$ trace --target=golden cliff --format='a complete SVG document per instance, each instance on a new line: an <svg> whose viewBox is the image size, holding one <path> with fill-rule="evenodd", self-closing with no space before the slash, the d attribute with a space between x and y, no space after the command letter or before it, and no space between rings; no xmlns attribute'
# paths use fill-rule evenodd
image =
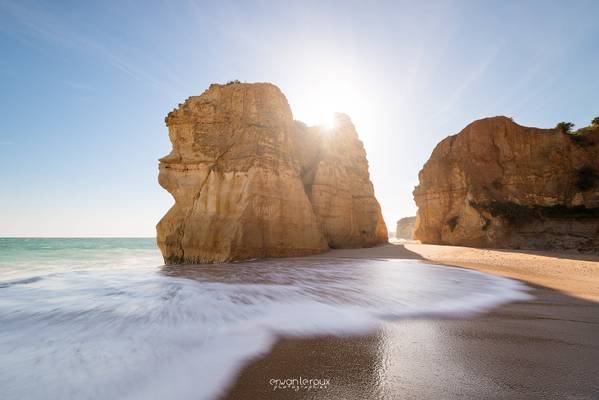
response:
<svg viewBox="0 0 599 400"><path fill-rule="evenodd" d="M520 126L507 117L492 117L473 122L458 134L448 137L439 143L419 174L419 184L413 192L418 209L415 238L425 243L489 247L542 248L574 248L584 250L597 250L599 246L599 127L594 127L583 136L574 136L555 129L540 129Z"/></svg>
<svg viewBox="0 0 599 400"><path fill-rule="evenodd" d="M200 96L192 96L166 117L173 152L160 160L159 183L174 196L175 204L157 225L157 240L166 263L208 263L257 258L295 256L321 252L331 248L372 246L387 241L387 233L369 176L365 150L348 117L338 114L336 127L328 131L316 127L310 128L294 120L286 98L276 86L266 83L213 85Z"/></svg>
<svg viewBox="0 0 599 400"><path fill-rule="evenodd" d="M414 231L415 227L416 217L405 217L397 221L396 230L395 235L396 239L412 240L414 236Z"/></svg>

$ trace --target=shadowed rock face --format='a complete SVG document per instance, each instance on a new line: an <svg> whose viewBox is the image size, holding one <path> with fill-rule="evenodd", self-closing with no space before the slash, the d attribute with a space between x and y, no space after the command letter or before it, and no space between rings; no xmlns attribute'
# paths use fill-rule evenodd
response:
<svg viewBox="0 0 599 400"><path fill-rule="evenodd" d="M495 247L548 248L574 248L596 251L599 247L599 131L590 132L582 139L567 135L555 129L540 129L520 126L507 117L493 117L473 122L458 134L447 138L440 142L419 174L419 184L413 192L418 208L415 238L425 243Z"/></svg>
<svg viewBox="0 0 599 400"><path fill-rule="evenodd" d="M297 121L294 134L302 181L316 217L319 221L328 244L332 248L348 248L373 246L387 241L387 228L382 218L379 204L374 195L374 189L369 177L368 164L364 147L349 117L343 114L336 114L334 127L330 129L319 127L307 127Z"/></svg>
<svg viewBox="0 0 599 400"><path fill-rule="evenodd" d="M323 132L294 121L286 98L276 86L265 83L251 84L213 85L200 96L192 96L165 118L174 150L160 161L159 183L175 197L175 204L157 225L158 243L167 264L218 262L255 258L294 256L322 252L331 247L364 247L387 241L386 229L369 178L364 149L348 117L339 116L339 125L331 132Z"/></svg>

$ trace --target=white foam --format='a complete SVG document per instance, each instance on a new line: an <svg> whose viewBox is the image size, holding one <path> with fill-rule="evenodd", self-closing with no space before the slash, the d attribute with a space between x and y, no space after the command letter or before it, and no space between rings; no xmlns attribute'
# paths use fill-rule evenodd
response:
<svg viewBox="0 0 599 400"><path fill-rule="evenodd" d="M416 261L295 259L189 267L152 267L156 253L142 253L139 258L121 254L115 259L55 268L44 275L37 267L35 277L21 277L17 284L8 284L0 287L0 353L3 357L0 366L0 385L3 399L184 399L213 398L223 392L246 361L268 351L278 336L347 335L365 333L375 328L383 321L405 318L470 316L510 301L530 299L526 286L519 282L468 270L429 265Z"/></svg>

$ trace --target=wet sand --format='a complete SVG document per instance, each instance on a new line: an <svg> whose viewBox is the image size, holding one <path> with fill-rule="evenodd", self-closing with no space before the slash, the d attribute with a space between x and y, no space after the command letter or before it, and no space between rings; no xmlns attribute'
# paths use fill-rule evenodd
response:
<svg viewBox="0 0 599 400"><path fill-rule="evenodd" d="M599 399L599 263L596 257L569 253L523 252L410 244L383 246L371 249L338 250L327 253L327 257L372 258L420 258L439 263L470 268L520 279L533 287L534 300L509 304L482 315L466 319L419 319L388 323L368 336L351 337L281 338L269 354L248 363L222 399L439 399L540 398ZM300 378L330 380L326 388L272 389L271 379Z"/></svg>

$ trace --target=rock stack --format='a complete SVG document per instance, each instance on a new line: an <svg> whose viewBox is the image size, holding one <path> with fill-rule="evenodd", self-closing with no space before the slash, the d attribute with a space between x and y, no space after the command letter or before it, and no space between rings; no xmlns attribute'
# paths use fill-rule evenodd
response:
<svg viewBox="0 0 599 400"><path fill-rule="evenodd" d="M236 83L225 85L214 84L200 96L192 96L165 117L173 150L159 161L159 183L175 198L175 204L156 226L158 243L167 264L223 262L255 258L295 256L322 252L332 248L373 246L387 241L387 232L369 175L365 151L349 118L339 113L335 128L308 127L294 120L285 96L276 86L266 83Z"/></svg>

